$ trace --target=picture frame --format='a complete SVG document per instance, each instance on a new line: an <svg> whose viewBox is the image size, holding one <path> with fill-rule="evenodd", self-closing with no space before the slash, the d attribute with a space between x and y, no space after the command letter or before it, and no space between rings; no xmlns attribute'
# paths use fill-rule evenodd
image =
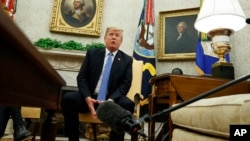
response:
<svg viewBox="0 0 250 141"><path fill-rule="evenodd" d="M163 11L159 12L159 16L158 49L157 54L159 62L160 61L177 60L194 60L196 55L195 51L196 49L196 45L198 38L198 31L194 28L194 24L198 14L199 10L199 8L191 8L189 9L183 9L171 11ZM177 28L177 25L182 25L178 27L187 27L185 28L184 28L186 32L182 33L181 37L182 38L178 39L179 33L178 35L178 30L183 30L183 28Z"/></svg>
<svg viewBox="0 0 250 141"><path fill-rule="evenodd" d="M56 32L74 34L82 35L93 36L99 37L101 33L101 24L103 9L103 0L84 0L85 4L82 8L84 9L76 12L74 12L73 8L74 10L73 4L74 0L54 0L53 9L50 27L50 31L52 32Z"/></svg>

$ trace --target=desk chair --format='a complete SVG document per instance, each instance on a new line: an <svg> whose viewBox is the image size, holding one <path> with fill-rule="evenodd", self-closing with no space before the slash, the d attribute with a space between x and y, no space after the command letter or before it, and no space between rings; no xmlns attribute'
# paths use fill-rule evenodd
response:
<svg viewBox="0 0 250 141"><path fill-rule="evenodd" d="M32 141L35 141L36 134L37 134L40 128L41 122L40 123L41 112L41 108L29 107L21 107L21 111L22 117L26 120L27 124L26 127L29 131L32 123L33 125L34 123L34 126L32 134L33 138L32 136Z"/></svg>
<svg viewBox="0 0 250 141"><path fill-rule="evenodd" d="M135 118L139 118L140 108L140 100L144 98L143 97L141 94L142 75L143 67L143 61L141 61L133 60L133 72L132 83L129 91L127 95L127 97L131 100L135 102L135 109L133 114ZM97 125L103 123L98 119L93 119L91 113L79 113L79 120L80 122L89 123L91 124L93 132L93 135L94 141L97 141L97 133L96 128L97 130Z"/></svg>

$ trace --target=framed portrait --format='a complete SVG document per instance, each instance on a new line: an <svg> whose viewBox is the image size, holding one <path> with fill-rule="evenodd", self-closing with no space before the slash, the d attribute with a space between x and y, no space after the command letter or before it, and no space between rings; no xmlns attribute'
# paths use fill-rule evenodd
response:
<svg viewBox="0 0 250 141"><path fill-rule="evenodd" d="M50 27L50 31L53 32L57 32L75 34L94 36L100 36L101 28L101 24L103 5L103 0L54 0L54 4L53 9L51 22Z"/></svg>
<svg viewBox="0 0 250 141"><path fill-rule="evenodd" d="M194 24L198 14L199 10L199 8L193 8L189 9L184 9L172 11L165 11L159 12L159 21L158 50L157 54L158 58L159 61L174 60L193 60L195 59L195 55L196 45L198 38L198 31L194 28Z"/></svg>

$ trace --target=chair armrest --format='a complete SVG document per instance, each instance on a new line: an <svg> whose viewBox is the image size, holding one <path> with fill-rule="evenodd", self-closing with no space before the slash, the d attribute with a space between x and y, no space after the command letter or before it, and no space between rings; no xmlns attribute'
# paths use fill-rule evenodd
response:
<svg viewBox="0 0 250 141"><path fill-rule="evenodd" d="M145 99L143 98L145 97L141 94L137 93L134 95L134 102L135 104L139 104L141 100Z"/></svg>

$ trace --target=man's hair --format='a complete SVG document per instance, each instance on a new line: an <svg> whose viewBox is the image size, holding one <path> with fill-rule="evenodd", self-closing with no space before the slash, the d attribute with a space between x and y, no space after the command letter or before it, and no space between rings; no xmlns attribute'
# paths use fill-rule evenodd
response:
<svg viewBox="0 0 250 141"><path fill-rule="evenodd" d="M182 27L187 28L187 26L186 22L182 22L184 21L180 22L179 22L177 26L177 27L180 26L184 26Z"/></svg>
<svg viewBox="0 0 250 141"><path fill-rule="evenodd" d="M78 1L82 4L84 4L84 0L75 0L73 1Z"/></svg>
<svg viewBox="0 0 250 141"><path fill-rule="evenodd" d="M120 32L121 34L122 39L123 37L123 29L116 27L108 27L106 28L105 37L107 35L109 31L111 31L115 30Z"/></svg>

